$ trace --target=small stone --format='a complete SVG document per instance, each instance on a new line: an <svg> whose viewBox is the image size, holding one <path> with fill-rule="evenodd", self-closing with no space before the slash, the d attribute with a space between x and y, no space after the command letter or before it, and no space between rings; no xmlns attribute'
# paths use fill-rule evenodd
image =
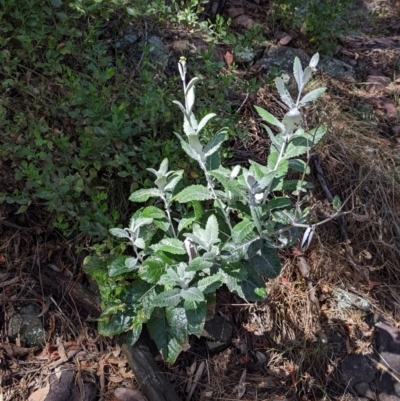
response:
<svg viewBox="0 0 400 401"><path fill-rule="evenodd" d="M56 371L49 376L48 385L31 394L28 401L36 401L40 400L47 401L95 401L97 398L97 389L95 383L82 381L81 382L79 387L73 368L62 367L60 368L56 368Z"/></svg>
<svg viewBox="0 0 400 401"><path fill-rule="evenodd" d="M375 316L374 318L378 333L377 336L378 354L380 358L380 362L383 366L388 367L394 372L400 372L400 357L399 353L400 345L400 331L392 325L381 316ZM387 372L382 372L377 382L379 398L380 400L391 401L400 401L400 382Z"/></svg>
<svg viewBox="0 0 400 401"><path fill-rule="evenodd" d="M354 68L350 65L340 60L333 58L329 57L320 61L319 66L318 64L318 69L324 72L331 77L337 79L350 82L355 82L355 73Z"/></svg>
<svg viewBox="0 0 400 401"><path fill-rule="evenodd" d="M243 8L229 8L227 12L229 17L229 18L233 19L245 13Z"/></svg>
<svg viewBox="0 0 400 401"><path fill-rule="evenodd" d="M190 45L190 44L189 40L176 40L171 43L170 44L170 48L179 53L183 53L189 49Z"/></svg>
<svg viewBox="0 0 400 401"><path fill-rule="evenodd" d="M279 73L293 74L293 64L296 56L298 57L304 69L308 65L310 61L310 57L304 52L302 50L284 46L271 46L268 51L266 56L265 54L257 63L268 73L270 73L272 69L277 69Z"/></svg>
<svg viewBox="0 0 400 401"><path fill-rule="evenodd" d="M358 394L365 397L369 399L375 400L375 398L374 394L371 389L368 383L362 382L360 382L354 386L355 389Z"/></svg>
<svg viewBox="0 0 400 401"><path fill-rule="evenodd" d="M40 307L34 304L28 304L19 311L12 315L9 322L8 332L8 336L13 340L20 336L21 343L27 347L33 347L38 346L44 342L45 334L41 318L36 316L40 315L41 311Z"/></svg>
<svg viewBox="0 0 400 401"><path fill-rule="evenodd" d="M245 48L244 48L240 51L236 52L235 57L236 55L236 61L239 63L248 64L252 62L255 58L256 54L253 49L247 47Z"/></svg>
<svg viewBox="0 0 400 401"><path fill-rule="evenodd" d="M246 29L250 29L254 26L255 22L254 20L246 15L242 14L244 15L239 15L238 17L233 20L234 25L245 28Z"/></svg>
<svg viewBox="0 0 400 401"><path fill-rule="evenodd" d="M375 375L375 370L370 364L366 356L359 354L353 354L355 355L350 355L343 360L341 364L341 371L343 379L345 385L350 387L354 389L356 384L363 382L368 383L374 379Z"/></svg>
<svg viewBox="0 0 400 401"><path fill-rule="evenodd" d="M209 350L214 353L221 352L227 348L231 344L232 340L232 334L233 330L231 324L225 319L219 316L215 316L211 319L205 322L205 326L202 333L202 337L205 337Z"/></svg>
<svg viewBox="0 0 400 401"><path fill-rule="evenodd" d="M121 387L116 389L115 388L114 395L118 400L119 401L146 401L142 393L139 391L128 388Z"/></svg>
<svg viewBox="0 0 400 401"><path fill-rule="evenodd" d="M147 41L147 43L143 42L142 45L148 47L151 60L154 65L162 65L160 66L166 65L168 60L169 50L168 48L159 37L155 36L151 36Z"/></svg>
<svg viewBox="0 0 400 401"><path fill-rule="evenodd" d="M126 34L122 39L118 40L115 44L115 48L123 52L125 52L129 51L130 46L137 42L138 40L138 35L132 34Z"/></svg>

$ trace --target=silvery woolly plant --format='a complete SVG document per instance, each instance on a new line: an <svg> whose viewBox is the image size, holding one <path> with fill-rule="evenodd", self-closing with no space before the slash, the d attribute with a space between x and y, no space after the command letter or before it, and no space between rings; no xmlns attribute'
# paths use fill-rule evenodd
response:
<svg viewBox="0 0 400 401"><path fill-rule="evenodd" d="M134 191L129 199L136 203L149 203L134 214L127 228L112 228L111 234L127 242L132 249L128 255L122 254L120 245L109 257L91 257L84 268L98 281L102 297L103 314L99 321L99 331L106 336L127 332L127 340L132 344L137 341L144 323L166 361L173 363L182 350L187 349L189 335L201 335L210 305L214 302L216 290L224 284L233 292L248 301L262 300L266 296L265 279L275 277L280 273L279 248L288 247L296 243L306 227L306 236L302 243L307 246L314 228L308 224L307 192L311 185L303 179L308 170L307 163L298 157L305 154L325 135L326 129L321 126L306 133L302 127L302 108L319 97L325 88L314 89L303 97L302 92L320 58L316 53L304 71L298 58L294 62L294 76L298 85L298 97L293 100L282 79L278 77L275 82L281 98L289 110L281 121L262 108L256 107L259 116L267 123L264 127L271 140L270 152L265 165L249 160L249 168L238 166L229 169L222 166L219 149L227 136L227 128L219 130L207 144L203 144L201 133L215 114L208 114L198 122L194 114L196 77L186 84L186 59L180 59L179 69L184 91L184 104L176 101L184 116L183 136L176 134L185 153L197 162L204 175L203 183L184 187L183 170L170 170L168 160L163 161L158 170L148 169L154 176L154 187ZM290 181L285 177L290 169L299 173L300 179Z"/></svg>

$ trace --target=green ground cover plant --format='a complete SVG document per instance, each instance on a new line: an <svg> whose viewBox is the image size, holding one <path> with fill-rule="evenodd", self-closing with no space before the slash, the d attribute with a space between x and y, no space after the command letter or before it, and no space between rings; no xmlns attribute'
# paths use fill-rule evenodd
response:
<svg viewBox="0 0 400 401"><path fill-rule="evenodd" d="M0 160L4 174L0 192L0 203L14 204L16 213L28 213L38 207L50 212L53 226L66 236L87 235L96 241L108 239L108 230L133 211L124 199L136 188L151 184L146 166L155 165L166 157L179 168L191 168L182 157L182 151L171 135L176 126L179 110L171 110L170 105L174 91L179 91L179 75L165 74L164 68L154 64L151 57L151 45L145 47L142 59L130 60L128 55L116 49L115 44L121 37L118 27L130 24L141 26L143 18L148 18L149 30L155 14L133 16L127 13L125 2L101 2L88 0L65 3L60 0L52 0L44 3L36 0L0 0L1 33L0 42L1 84L0 109ZM211 50L192 60L196 75L207 76L208 86L199 86L203 101L197 105L205 114L214 106L221 117L219 122L233 128L239 116L232 113L232 105L225 101L229 91L239 87L245 83L230 73L220 73L220 65L214 61ZM145 2L135 2L138 10L145 10Z"/></svg>
<svg viewBox="0 0 400 401"><path fill-rule="evenodd" d="M103 313L99 323L99 332L109 336L126 332L130 344L136 342L145 324L165 360L173 364L181 351L187 349L190 335L200 336L207 316L208 306L215 301L216 290L223 285L247 301L263 300L266 295L264 278L275 278L281 271L278 249L293 246L305 231L301 246L308 247L315 226L308 222L310 209L307 204L309 183L303 179L308 172L308 166L299 156L306 154L325 134L326 128L321 126L306 132L302 127L302 109L323 94L326 88L316 88L302 97L303 90L320 58L316 53L304 71L298 58L294 62L294 75L298 85L298 95L294 101L280 76L274 80L282 101L290 109L281 121L262 108L256 107L258 114L268 125L264 125L271 141L270 152L265 166L251 160L249 169L238 165L230 169L223 167L219 151L227 136L227 128L220 129L204 144L201 134L216 114L208 113L198 122L194 114L196 77L186 82L187 66L185 58L180 59L179 67L184 93L184 103L174 101L184 115L183 135L176 134L180 145L188 157L198 163L203 179L195 184L187 183L183 178L183 170L171 170L168 159L164 159L159 168L147 167L154 177L154 186L135 190L128 199L137 204L146 203L134 213L127 227L112 228L109 233L123 241L107 255L98 254L87 258L84 269L98 282L102 300ZM291 170L300 174L300 179L286 179Z"/></svg>

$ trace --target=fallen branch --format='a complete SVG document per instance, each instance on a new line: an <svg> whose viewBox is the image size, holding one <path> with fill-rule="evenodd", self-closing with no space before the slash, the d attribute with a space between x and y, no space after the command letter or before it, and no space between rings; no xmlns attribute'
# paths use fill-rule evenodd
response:
<svg viewBox="0 0 400 401"><path fill-rule="evenodd" d="M152 355L142 339L140 339L132 346L130 346L125 343L120 346L128 362L141 389L149 401L182 401L180 399L171 385L167 380L155 362Z"/></svg>

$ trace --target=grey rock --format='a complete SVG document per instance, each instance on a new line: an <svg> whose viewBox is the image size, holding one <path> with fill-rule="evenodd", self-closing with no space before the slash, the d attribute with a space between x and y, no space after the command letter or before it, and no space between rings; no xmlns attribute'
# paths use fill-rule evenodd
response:
<svg viewBox="0 0 400 401"><path fill-rule="evenodd" d="M149 50L149 55L151 60L154 65L165 66L168 60L169 55L169 51L168 47L164 44L160 38L156 36L152 36L146 41L148 42L142 41L142 47L147 46Z"/></svg>
<svg viewBox="0 0 400 401"><path fill-rule="evenodd" d="M378 351L380 358L379 362L384 366L388 368L393 372L400 372L400 332L381 316L375 316L374 318L377 329L377 339ZM387 401L400 401L400 382L387 372L383 372L378 377L377 385L378 389L379 399Z"/></svg>
<svg viewBox="0 0 400 401"><path fill-rule="evenodd" d="M138 40L139 39L138 35L130 33L130 34L125 35L122 39L118 40L115 44L115 48L123 52L128 52L131 46L135 44Z"/></svg>
<svg viewBox="0 0 400 401"><path fill-rule="evenodd" d="M372 391L369 384L364 382L356 383L354 387L357 393L358 394L367 398L367 399L376 400L375 394Z"/></svg>
<svg viewBox="0 0 400 401"><path fill-rule="evenodd" d="M328 57L321 60L318 65L318 69L325 73L331 77L340 80L351 82L355 82L355 71L353 67L349 64L335 58Z"/></svg>
<svg viewBox="0 0 400 401"><path fill-rule="evenodd" d="M36 317L41 313L41 308L34 304L28 304L19 311L14 313L10 318L8 330L8 335L11 340L15 340L19 334L21 343L27 347L34 347L43 343L45 338L45 331L40 317Z"/></svg>
<svg viewBox="0 0 400 401"><path fill-rule="evenodd" d="M354 390L356 390L355 386L360 383L368 383L374 380L375 374L375 370L373 366L371 366L366 356L359 354L353 354L355 355L350 355L343 360L341 364L341 371L343 380L345 385L348 386Z"/></svg>
<svg viewBox="0 0 400 401"><path fill-rule="evenodd" d="M333 293L335 299L337 303L337 307L340 309L344 309L355 308L368 312L370 311L370 305L368 301L360 296L349 291L340 288L336 288Z"/></svg>
<svg viewBox="0 0 400 401"><path fill-rule="evenodd" d="M209 351L213 353L221 352L225 349L231 344L232 338L232 334L233 330L231 324L225 319L221 317L216 315L210 320L206 321L205 326L202 333L202 337L205 337Z"/></svg>
<svg viewBox="0 0 400 401"><path fill-rule="evenodd" d="M245 49L244 47L241 51L237 51L235 54L235 61L239 63L246 64L252 63L256 56L256 52L252 49L247 47Z"/></svg>
<svg viewBox="0 0 400 401"><path fill-rule="evenodd" d="M60 371L52 374L49 378L50 390L44 401L95 401L97 394L97 389L95 384L90 382L83 382L83 395L78 386L73 369L68 368L64 368Z"/></svg>
<svg viewBox="0 0 400 401"><path fill-rule="evenodd" d="M310 61L310 57L304 52L302 50L289 47L281 46L272 46L268 51L258 62L262 69L267 73L271 73L271 69L277 69L278 73L282 73L293 74L293 65L295 57L298 57L304 69L308 65Z"/></svg>

